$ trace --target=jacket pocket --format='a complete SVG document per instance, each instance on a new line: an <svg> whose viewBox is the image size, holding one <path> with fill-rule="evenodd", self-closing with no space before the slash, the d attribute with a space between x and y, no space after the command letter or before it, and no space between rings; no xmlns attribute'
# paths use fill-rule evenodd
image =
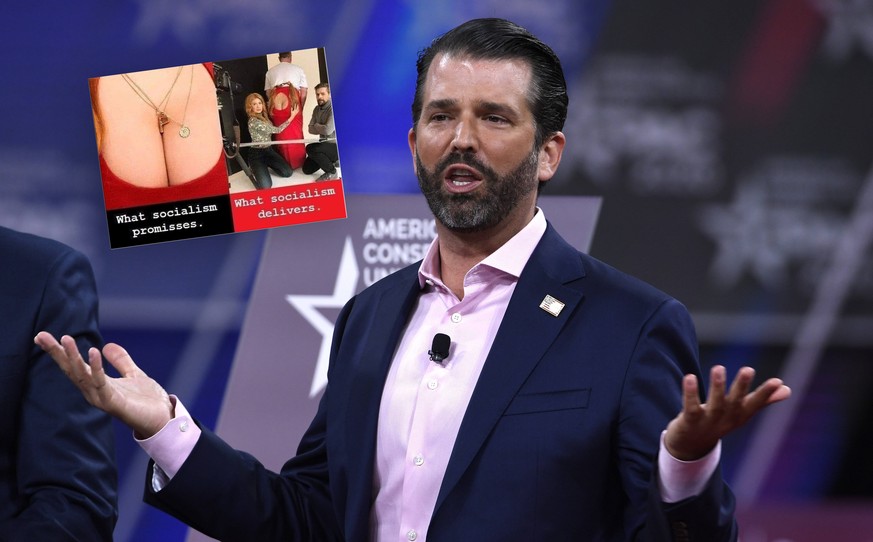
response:
<svg viewBox="0 0 873 542"><path fill-rule="evenodd" d="M504 413L505 416L533 413L587 408L589 403L591 388L569 390L517 395L510 404Z"/></svg>

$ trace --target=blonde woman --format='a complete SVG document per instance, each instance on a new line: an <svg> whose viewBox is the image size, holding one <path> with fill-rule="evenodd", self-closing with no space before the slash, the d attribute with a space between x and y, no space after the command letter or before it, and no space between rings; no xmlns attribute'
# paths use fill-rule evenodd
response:
<svg viewBox="0 0 873 542"><path fill-rule="evenodd" d="M281 177L291 177L293 170L289 164L271 145L271 135L283 131L299 114L299 107L291 108L291 116L278 126L274 126L266 116L264 99L259 93L252 93L245 98L245 109L248 116L248 126L252 141L255 145L249 148L248 155L248 163L255 177L255 188L260 189L270 188L273 184L269 169L273 169Z"/></svg>

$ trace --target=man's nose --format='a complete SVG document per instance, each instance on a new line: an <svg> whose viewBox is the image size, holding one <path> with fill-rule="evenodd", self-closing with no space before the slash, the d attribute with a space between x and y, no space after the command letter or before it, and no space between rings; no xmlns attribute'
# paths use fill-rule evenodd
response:
<svg viewBox="0 0 873 542"><path fill-rule="evenodd" d="M459 152L474 152L478 151L479 140L478 137L478 131L475 120L470 118L462 118L456 123L452 144L453 150Z"/></svg>

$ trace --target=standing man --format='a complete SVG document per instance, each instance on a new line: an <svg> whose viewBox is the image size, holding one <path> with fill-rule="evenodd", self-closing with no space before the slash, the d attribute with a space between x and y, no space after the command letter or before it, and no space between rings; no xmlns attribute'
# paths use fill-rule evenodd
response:
<svg viewBox="0 0 873 542"><path fill-rule="evenodd" d="M319 142L308 144L306 148L307 157L302 167L303 173L310 174L320 169L324 172L315 181L333 180L338 178L336 166L338 159L335 124L333 115L329 84L324 81L315 86L317 106L314 108L308 129L310 134L319 135Z"/></svg>
<svg viewBox="0 0 873 542"><path fill-rule="evenodd" d="M788 398L791 390L773 378L751 391L752 369L743 367L728 390L723 366L713 369L706 404L701 404L696 344L691 318L681 304L655 289L571 248L550 225L536 204L538 190L557 171L565 143L566 87L559 61L550 48L521 27L501 19L477 19L439 36L420 56L409 145L420 186L437 220L438 235L422 262L388 276L349 300L336 321L327 389L296 454L279 473L269 473L253 457L234 450L209 431L196 426L182 405L141 372L120 345L107 345L102 353L123 375L119 380L104 376L100 352L91 348L87 368L71 339L39 334L37 341L62 367L69 367L89 400L132 426L153 459L145 499L205 533L223 540L416 541L669 540L720 541L737 539L733 496L719 474L720 439L769 404ZM444 359L427 357L436 332L452 337Z"/></svg>
<svg viewBox="0 0 873 542"><path fill-rule="evenodd" d="M97 325L97 295L91 267L82 254L58 242L0 227L0 403L0 540L7 542L111 541L117 514L117 475L115 463L114 437L110 417L90 406L76 388L45 352L33 343L33 337L41 330L73 335L75 346L83 350L102 344Z"/></svg>
<svg viewBox="0 0 873 542"><path fill-rule="evenodd" d="M265 85L264 89L268 99L272 99L273 89L285 86L292 86L296 89L299 96L301 110L305 103L308 91L308 83L304 70L299 66L292 63L292 52L282 52L278 54L279 63L268 69L265 75Z"/></svg>

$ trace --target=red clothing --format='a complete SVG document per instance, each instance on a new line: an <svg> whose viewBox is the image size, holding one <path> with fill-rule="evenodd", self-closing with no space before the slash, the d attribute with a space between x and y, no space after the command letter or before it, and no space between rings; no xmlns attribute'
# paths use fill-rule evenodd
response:
<svg viewBox="0 0 873 542"><path fill-rule="evenodd" d="M274 145L274 147L285 159L290 164L292 168L297 169L301 167L306 157L305 145L302 143L297 144L288 144ZM301 110L297 115L285 129L274 136L275 141L290 140L299 140L303 139L303 115ZM279 126L290 117L291 111L290 106L282 110L273 110L272 121L275 126ZM290 105L290 87L285 86L283 87L276 87L275 94L285 94L288 98Z"/></svg>
<svg viewBox="0 0 873 542"><path fill-rule="evenodd" d="M228 174L223 153L219 153L217 162L207 173L202 176L184 184L157 188L145 188L133 185L116 176L108 166L102 156L100 156L100 166L103 185L105 206L107 210L111 210L162 203L229 194Z"/></svg>
<svg viewBox="0 0 873 542"><path fill-rule="evenodd" d="M229 186L228 173L223 153L219 152L216 163L207 173L185 184L158 188L146 188L135 186L120 178L110 169L103 158L102 153L99 157L105 204L106 210L111 210L212 196L229 194ZM202 64L212 78L214 76L212 62Z"/></svg>

